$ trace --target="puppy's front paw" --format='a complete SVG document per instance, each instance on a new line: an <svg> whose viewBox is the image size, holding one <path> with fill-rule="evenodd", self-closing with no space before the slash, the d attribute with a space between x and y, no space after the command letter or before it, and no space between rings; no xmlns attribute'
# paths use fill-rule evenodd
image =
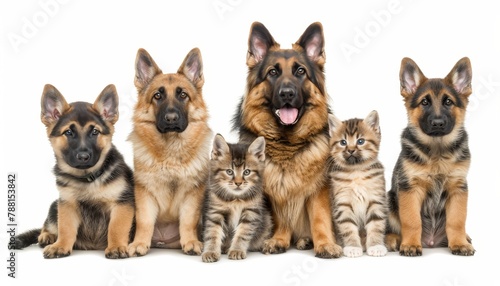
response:
<svg viewBox="0 0 500 286"><path fill-rule="evenodd" d="M303 238L301 238L297 241L296 246L297 249L302 250L308 250L313 248L313 242L311 238L307 237Z"/></svg>
<svg viewBox="0 0 500 286"><path fill-rule="evenodd" d="M53 258L60 258L65 257L70 255L72 251L72 247L65 246L60 244L56 242L56 243L49 245L44 248L43 254L44 258L50 259Z"/></svg>
<svg viewBox="0 0 500 286"><path fill-rule="evenodd" d="M241 260L246 258L246 252L242 250L232 250L230 249L228 253L228 258L232 260Z"/></svg>
<svg viewBox="0 0 500 286"><path fill-rule="evenodd" d="M329 243L320 245L314 247L314 250L316 255L315 256L319 258L337 258L341 257L343 251L341 246L338 245L334 243Z"/></svg>
<svg viewBox="0 0 500 286"><path fill-rule="evenodd" d="M267 254L278 254L286 252L286 251L289 247L289 243L284 241L284 240L272 238L265 241L264 240L264 245L262 251L262 253Z"/></svg>
<svg viewBox="0 0 500 286"><path fill-rule="evenodd" d="M129 245L127 250L129 258L130 257L137 256L143 256L147 254L150 248L150 244L142 242L134 242L130 244Z"/></svg>
<svg viewBox="0 0 500 286"><path fill-rule="evenodd" d="M456 255L467 256L472 256L475 254L475 250L472 245L473 244L468 243L467 244L459 245L455 245L449 246L450 250L451 250L452 254Z"/></svg>
<svg viewBox="0 0 500 286"><path fill-rule="evenodd" d="M41 232L41 233L38 237L38 245L39 243L40 247L44 247L48 245L52 244L57 240L57 236L48 232Z"/></svg>
<svg viewBox="0 0 500 286"><path fill-rule="evenodd" d="M219 252L213 251L207 251L202 254L202 261L207 263L216 262L220 259L221 254Z"/></svg>
<svg viewBox="0 0 500 286"><path fill-rule="evenodd" d="M189 241L185 244L182 247L182 249L185 254L192 255L200 255L202 251L203 247L203 245L200 241L196 241L192 240L194 241Z"/></svg>
<svg viewBox="0 0 500 286"><path fill-rule="evenodd" d="M401 244L400 247L400 251L399 251L401 256L410 256L408 257L421 256L422 254L422 247L421 245L417 245Z"/></svg>
<svg viewBox="0 0 500 286"><path fill-rule="evenodd" d="M105 257L111 259L128 258L129 256L127 251L127 247L126 245L124 246L108 246L105 250Z"/></svg>

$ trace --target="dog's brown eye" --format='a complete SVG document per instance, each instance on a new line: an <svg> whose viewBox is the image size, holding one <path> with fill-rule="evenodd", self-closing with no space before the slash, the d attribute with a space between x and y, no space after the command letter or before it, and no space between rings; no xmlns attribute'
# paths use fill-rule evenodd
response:
<svg viewBox="0 0 500 286"><path fill-rule="evenodd" d="M179 95L181 99L184 99L188 97L188 94L185 92L181 92Z"/></svg>
<svg viewBox="0 0 500 286"><path fill-rule="evenodd" d="M98 135L100 132L98 129L94 128L91 133L93 135Z"/></svg>
<svg viewBox="0 0 500 286"><path fill-rule="evenodd" d="M305 74L305 68L301 67L299 67L296 72L297 75L301 75Z"/></svg>
<svg viewBox="0 0 500 286"><path fill-rule="evenodd" d="M268 74L271 76L276 76L278 72L277 71L277 70L273 68L274 69L269 70Z"/></svg>
<svg viewBox="0 0 500 286"><path fill-rule="evenodd" d="M421 103L421 104L425 106L429 105L429 100L424 98Z"/></svg>
<svg viewBox="0 0 500 286"><path fill-rule="evenodd" d="M450 106L454 103L448 98L447 98L444 103L445 103L446 106Z"/></svg>
<svg viewBox="0 0 500 286"><path fill-rule="evenodd" d="M162 96L160 92L155 92L153 97L155 97L153 98L157 100L161 99Z"/></svg>

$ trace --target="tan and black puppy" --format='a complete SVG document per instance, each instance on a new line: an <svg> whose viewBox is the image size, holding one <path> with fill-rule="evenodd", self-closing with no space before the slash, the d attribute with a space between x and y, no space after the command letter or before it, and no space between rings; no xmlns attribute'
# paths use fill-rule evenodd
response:
<svg viewBox="0 0 500 286"><path fill-rule="evenodd" d="M194 48L187 55L176 73L164 74L146 50L139 48L136 59L136 68L135 85L138 91L138 98L133 117L133 129L129 137L134 149L134 169L137 225L134 242L129 245L129 255L134 256L145 255L151 247L172 248L181 248L185 254L200 255L202 250L202 244L199 240L200 236L198 229L201 225L201 210L204 193L209 172L209 159L212 137L212 132L208 125L208 112L202 96L202 87L204 82L201 53L198 48Z"/></svg>
<svg viewBox="0 0 500 286"><path fill-rule="evenodd" d="M408 125L404 130L401 137L402 149L393 172L392 187L388 194L390 210L388 226L387 243L389 250L398 251L405 256L418 256L422 254L422 247L449 247L453 254L462 255L473 255L475 251L465 231L467 211L468 187L466 179L470 163L470 154L468 144L468 136L464 127L464 121L469 96L472 92L471 85L472 71L469 59L465 57L458 61L445 78L426 78L414 61L408 58L402 60L400 74L401 89L408 115Z"/></svg>
<svg viewBox="0 0 500 286"><path fill-rule="evenodd" d="M275 224L273 237L265 241L263 253L281 253L286 251L292 242L298 249L314 249L316 256L324 258L334 258L342 255L342 249L336 242L333 231L327 174L327 162L329 154L328 116L329 112L328 97L325 86L324 65L325 61L323 28L320 22L311 24L290 49L282 49L263 24L256 22L251 26L248 44L247 67L248 65L247 91L241 100L234 118L233 129L238 132L241 141L249 143L259 136L264 137L266 142L266 164L263 175L264 183L264 191L269 197L272 206L273 220Z"/></svg>
<svg viewBox="0 0 500 286"><path fill-rule="evenodd" d="M114 125L118 119L118 96L114 85L108 85L102 92L93 104L82 102L67 103L64 97L54 86L48 84L44 87L41 103L41 120L47 128L47 134L54 151L56 162L54 170L59 197L51 206L43 228L29 231L18 236L15 247L19 249L38 242L40 246L45 246L43 253L45 258L55 258L69 256L73 249L90 250L98 250L105 249L106 258L127 258L127 246L131 240L134 212L133 173L112 143Z"/></svg>

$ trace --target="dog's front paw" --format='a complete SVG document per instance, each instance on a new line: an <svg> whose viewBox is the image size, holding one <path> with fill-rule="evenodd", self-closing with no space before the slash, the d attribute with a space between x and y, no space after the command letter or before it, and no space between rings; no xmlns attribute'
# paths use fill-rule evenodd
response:
<svg viewBox="0 0 500 286"><path fill-rule="evenodd" d="M286 252L286 251L289 247L289 242L285 242L284 240L271 238L271 239L264 241L264 245L262 251L262 253L267 254L278 254Z"/></svg>
<svg viewBox="0 0 500 286"><path fill-rule="evenodd" d="M451 250L452 254L456 255L467 256L472 256L475 254L475 250L472 245L473 244L468 243L467 244L461 245L455 245L449 246L450 250Z"/></svg>
<svg viewBox="0 0 500 286"><path fill-rule="evenodd" d="M143 256L147 254L150 248L150 245L146 243L140 242L134 242L130 244L129 245L127 249L128 255L129 257L138 256Z"/></svg>
<svg viewBox="0 0 500 286"><path fill-rule="evenodd" d="M129 256L127 250L128 252L127 246L108 246L105 250L105 257L111 259L128 258Z"/></svg>
<svg viewBox="0 0 500 286"><path fill-rule="evenodd" d="M39 243L40 247L44 247L48 245L52 244L56 241L57 237L57 236L48 232L42 232L38 237L38 245Z"/></svg>
<svg viewBox="0 0 500 286"><path fill-rule="evenodd" d="M343 248L343 252L344 256L352 258L359 257L363 255L363 248L361 247L349 246L347 246Z"/></svg>
<svg viewBox="0 0 500 286"><path fill-rule="evenodd" d="M414 245L402 244L400 245L400 249L399 251L401 256L410 256L408 257L421 256L422 254L422 246L420 245Z"/></svg>
<svg viewBox="0 0 500 286"><path fill-rule="evenodd" d="M387 250L392 252L396 251L399 251L400 246L401 242L401 236L397 234L391 233L386 235L385 240L386 248L389 249Z"/></svg>
<svg viewBox="0 0 500 286"><path fill-rule="evenodd" d="M297 241L296 246L297 249L300 250L308 250L313 248L313 242L311 238L307 237L303 238L301 238Z"/></svg>
<svg viewBox="0 0 500 286"><path fill-rule="evenodd" d="M49 245L44 248L43 254L44 258L50 259L53 258L60 258L65 257L70 255L72 251L72 247L65 246L60 244L56 242L56 243Z"/></svg>
<svg viewBox="0 0 500 286"><path fill-rule="evenodd" d="M199 241L195 240L197 241L189 241L185 244L182 247L182 249L185 254L192 255L200 255L202 251L203 247L203 244Z"/></svg>
<svg viewBox="0 0 500 286"><path fill-rule="evenodd" d="M375 245L367 248L367 251L366 251L368 255L378 257L385 256L387 253L388 252L386 246L384 245Z"/></svg>
<svg viewBox="0 0 500 286"><path fill-rule="evenodd" d="M241 260L246 258L246 252L242 250L230 249L228 253L228 258L232 260Z"/></svg>
<svg viewBox="0 0 500 286"><path fill-rule="evenodd" d="M207 263L216 262L220 259L221 254L219 252L213 251L207 251L202 254L202 261Z"/></svg>
<svg viewBox="0 0 500 286"><path fill-rule="evenodd" d="M342 256L343 251L342 247L337 244L333 243L325 243L314 247L315 256L319 258L338 258Z"/></svg>

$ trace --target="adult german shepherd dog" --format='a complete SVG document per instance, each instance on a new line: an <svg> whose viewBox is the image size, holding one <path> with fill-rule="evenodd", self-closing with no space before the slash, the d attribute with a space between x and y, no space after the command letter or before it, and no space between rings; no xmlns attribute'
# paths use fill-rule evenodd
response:
<svg viewBox="0 0 500 286"><path fill-rule="evenodd" d="M202 96L202 88L204 81L202 60L200 50L194 47L187 55L176 73L164 74L146 50L139 49L136 58L136 68L135 83L138 93L138 100L134 110L132 131L129 138L133 145L134 157L134 175L136 203L136 218L137 224L135 238L128 248L129 256L138 256L145 255L151 247L172 248L181 248L185 254L200 255L202 250L199 231L201 224L201 211L204 193L209 172L209 159L212 137L212 132L208 125L208 112Z"/></svg>
<svg viewBox="0 0 500 286"><path fill-rule="evenodd" d="M90 250L105 250L106 258L127 258L127 248L133 234L134 203L133 176L132 170L127 166L122 156L112 143L113 125L118 121L118 96L114 85L108 85L101 93L93 104L82 102L67 103L64 97L54 86L47 84L44 89L41 101L41 120L46 127L48 137L53 148L56 160L54 171L60 198L51 204L49 212L42 229L31 230L16 237L15 248L20 249L37 242L41 246L45 246L43 253L45 258L58 258L70 255L73 249Z"/></svg>
<svg viewBox="0 0 500 286"><path fill-rule="evenodd" d="M465 230L468 194L467 175L470 163L470 154L468 144L468 136L464 127L464 120L469 96L472 92L471 85L472 72L470 60L465 57L458 61L445 78L426 78L414 61L409 58L404 58L401 63L400 76L401 90L408 116L408 124L401 136L402 149L393 172L391 189L388 193L390 212L388 225L387 244L390 251L399 251L402 256L421 256L423 247L449 247L453 254L466 256L474 255L475 251Z"/></svg>
<svg viewBox="0 0 500 286"><path fill-rule="evenodd" d="M316 257L333 258L342 256L342 249L336 242L333 231L326 164L329 154L328 116L329 112L328 97L325 89L324 66L325 61L323 28L319 22L310 25L291 49L282 49L262 23L254 22L251 27L248 44L249 48L247 58L248 73L246 94L242 97L233 120L233 129L239 132L240 141L251 143L257 136L263 136L266 141L266 165L263 176L264 180L264 191L269 197L272 206L273 218L275 225L273 237L265 241L263 253L284 253L293 242L298 249L314 249Z"/></svg>

